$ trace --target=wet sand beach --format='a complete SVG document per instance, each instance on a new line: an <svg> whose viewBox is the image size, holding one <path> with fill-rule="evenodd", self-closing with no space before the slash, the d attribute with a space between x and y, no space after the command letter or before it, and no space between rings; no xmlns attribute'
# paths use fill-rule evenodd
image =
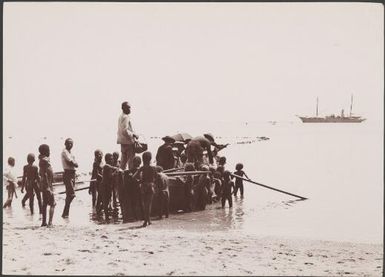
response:
<svg viewBox="0 0 385 277"><path fill-rule="evenodd" d="M247 219L247 207L243 208L247 199L235 198L234 207L222 209L218 203L207 206L207 210L199 212L171 214L169 219L158 220L154 217L153 224L145 228L141 227L141 221L122 224L120 217L108 223L96 220L90 202L89 195L84 192L78 192L71 209L70 218L64 219L59 216L63 208L64 196L58 195L53 228L40 227L40 218L38 214L30 215L28 206L21 208L20 198L14 199L12 208L3 210L4 217L3 230L3 274L36 274L49 275L86 274L109 275L262 275L275 276L279 275L354 276L382 276L383 244L342 242L268 235L254 231L248 232L244 229L240 229L242 221ZM264 213L273 210L282 210L290 203L295 206L302 203L294 203L290 200L272 206L269 202L259 207L257 212Z"/></svg>
<svg viewBox="0 0 385 277"><path fill-rule="evenodd" d="M170 230L165 226L167 221L155 221L149 228L139 228L139 223L101 225L95 226L71 226L57 225L52 228L28 227L13 227L4 222L3 259L3 274L93 274L124 275L276 275L357 276L382 276L382 246L378 244L368 244L311 240L287 239L278 237L247 235L235 231L217 232L192 232L185 230Z"/></svg>

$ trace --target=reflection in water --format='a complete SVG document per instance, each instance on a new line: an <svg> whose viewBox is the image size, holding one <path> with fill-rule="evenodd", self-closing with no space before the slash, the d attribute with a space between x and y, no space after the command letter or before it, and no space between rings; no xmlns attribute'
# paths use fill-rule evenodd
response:
<svg viewBox="0 0 385 277"><path fill-rule="evenodd" d="M98 213L97 212L95 207L93 207L92 206L91 211L89 214L88 213L90 222L92 222L96 224L118 224L122 222L122 219L119 213L115 210L111 212L110 210L111 217L107 220L105 219L104 212Z"/></svg>
<svg viewBox="0 0 385 277"><path fill-rule="evenodd" d="M199 232L204 231L242 230L249 229L248 231L258 229L255 222L259 212L264 209L271 210L293 208L298 201L268 202L255 204L253 200L245 201L245 199L239 197L235 197L233 203L233 207L229 208L226 204L225 208L222 208L220 203L216 203L211 205L206 206L206 210L189 213L182 213L174 215L167 221L162 222L161 228L182 229ZM253 222L247 225L245 223Z"/></svg>
<svg viewBox="0 0 385 277"><path fill-rule="evenodd" d="M171 214L170 218L161 220L156 220L157 217L153 217L154 223L150 228L177 229L200 232L205 231L245 230L252 231L259 229L261 222L258 216L266 214L270 211L285 209L292 209L299 201L295 200L281 201L276 201L253 196L250 190L251 194L247 194L245 198L239 196L233 198L233 208L228 207L228 202L223 209L220 202L209 205L207 205L205 210L188 213L179 213ZM91 226L110 224L122 224L122 217L115 212L109 220L105 220L104 213L98 215L95 208L92 207L90 196L86 193L79 191L71 205L70 216L67 218L61 218L60 213L64 205L64 197L61 195L57 195L57 205L55 208L54 220L53 224L57 226L82 226L86 225ZM40 228L41 216L37 213L31 215L28 204L23 208L20 201L13 201L11 208L3 209L4 222L16 228ZM141 221L131 221L126 225L128 229L141 228ZM36 200L35 202L35 211L38 211Z"/></svg>

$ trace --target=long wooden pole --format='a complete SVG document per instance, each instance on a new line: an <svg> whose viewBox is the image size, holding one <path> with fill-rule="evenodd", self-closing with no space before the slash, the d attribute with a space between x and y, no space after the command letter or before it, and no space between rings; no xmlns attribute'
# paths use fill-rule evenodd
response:
<svg viewBox="0 0 385 277"><path fill-rule="evenodd" d="M76 189L73 190L75 191L79 191L84 190L89 188L91 186L89 186L85 187ZM59 192L58 194L64 194L67 192L65 191L61 191L63 192Z"/></svg>
<svg viewBox="0 0 385 277"><path fill-rule="evenodd" d="M184 170L184 168L170 168L172 169L163 170L163 173L170 173L175 171Z"/></svg>
<svg viewBox="0 0 385 277"><path fill-rule="evenodd" d="M59 171L61 172L53 172L53 175L60 175L64 173L64 171ZM22 179L23 176L19 176L16 178L21 179Z"/></svg>
<svg viewBox="0 0 385 277"><path fill-rule="evenodd" d="M305 200L309 198L307 198L297 195L291 193L278 189L265 185L256 182L246 178L233 174L230 174L231 176L242 179L243 180L260 186L276 191L293 196L302 199L300 200Z"/></svg>
<svg viewBox="0 0 385 277"><path fill-rule="evenodd" d="M96 179L90 179L92 180L77 181L75 181L75 184L78 184L83 183L96 181ZM64 184L64 182L55 182L57 183L53 183L51 184L55 186L57 185Z"/></svg>
<svg viewBox="0 0 385 277"><path fill-rule="evenodd" d="M180 176L195 175L204 174L208 174L211 172L209 171L186 171L182 172L175 172L165 173L166 175L171 177L172 176Z"/></svg>

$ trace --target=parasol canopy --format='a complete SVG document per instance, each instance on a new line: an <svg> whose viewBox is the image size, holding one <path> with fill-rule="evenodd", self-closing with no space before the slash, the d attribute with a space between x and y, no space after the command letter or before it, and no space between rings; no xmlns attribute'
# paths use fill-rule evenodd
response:
<svg viewBox="0 0 385 277"><path fill-rule="evenodd" d="M190 134L186 133L179 133L177 134L172 136L170 136L176 140L174 141L182 141L184 142L185 140L192 139L192 136Z"/></svg>

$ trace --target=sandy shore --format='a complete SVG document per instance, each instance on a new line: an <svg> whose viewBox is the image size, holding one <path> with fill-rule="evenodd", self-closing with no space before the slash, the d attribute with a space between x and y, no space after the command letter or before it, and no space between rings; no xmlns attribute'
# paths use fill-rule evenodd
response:
<svg viewBox="0 0 385 277"><path fill-rule="evenodd" d="M340 275L353 276L382 276L383 246L379 244L341 243L326 241L288 239L273 237L260 237L228 231L218 232L191 232L184 230L170 230L164 227L166 220L153 222L154 224L146 228L139 228L140 223L81 226L57 225L52 228L41 228L37 226L21 227L12 226L8 223L3 223L3 274L41 274L58 275L77 274L140 275L301 275L334 276Z"/></svg>

